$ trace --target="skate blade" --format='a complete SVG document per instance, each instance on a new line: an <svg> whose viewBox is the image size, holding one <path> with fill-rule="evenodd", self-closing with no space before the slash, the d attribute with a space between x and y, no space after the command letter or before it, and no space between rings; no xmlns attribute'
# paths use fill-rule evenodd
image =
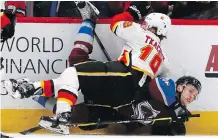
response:
<svg viewBox="0 0 218 138"><path fill-rule="evenodd" d="M54 133L56 133L64 135L69 135L70 134L69 129L69 127L64 125L59 124L57 127L52 127L53 123L52 125L52 122L43 120L40 120L39 125L41 127L45 129Z"/></svg>

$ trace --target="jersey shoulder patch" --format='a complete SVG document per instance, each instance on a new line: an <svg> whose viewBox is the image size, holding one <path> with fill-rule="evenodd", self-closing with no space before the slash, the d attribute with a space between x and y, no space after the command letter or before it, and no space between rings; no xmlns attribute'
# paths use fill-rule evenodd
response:
<svg viewBox="0 0 218 138"><path fill-rule="evenodd" d="M126 28L132 26L133 22L131 21L125 21L123 24L123 28Z"/></svg>

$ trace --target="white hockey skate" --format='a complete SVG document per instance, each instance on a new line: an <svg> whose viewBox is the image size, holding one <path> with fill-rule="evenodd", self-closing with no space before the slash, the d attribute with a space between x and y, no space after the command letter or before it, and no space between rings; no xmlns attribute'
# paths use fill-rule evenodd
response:
<svg viewBox="0 0 218 138"><path fill-rule="evenodd" d="M64 112L55 116L42 116L40 120L39 125L40 127L55 133L66 135L69 135L70 134L69 130L69 126L65 125L66 124L70 122L71 117L71 113L69 112Z"/></svg>
<svg viewBox="0 0 218 138"><path fill-rule="evenodd" d="M75 1L75 3L77 7L80 12L81 16L82 16L83 20L89 19L93 19L91 20L96 21L98 16L100 13L99 11L94 5L87 1Z"/></svg>

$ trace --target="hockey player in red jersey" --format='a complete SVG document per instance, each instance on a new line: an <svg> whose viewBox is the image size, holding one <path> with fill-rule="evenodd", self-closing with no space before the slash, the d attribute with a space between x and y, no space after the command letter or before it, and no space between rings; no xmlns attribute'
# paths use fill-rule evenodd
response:
<svg viewBox="0 0 218 138"><path fill-rule="evenodd" d="M3 2L2 5L4 5L5 8L2 7L1 12L1 41L3 42L10 38L14 36L15 30L16 21L16 17L21 17L25 16L25 9L26 9L25 5L25 1L8 1L3 4Z"/></svg>
<svg viewBox="0 0 218 138"><path fill-rule="evenodd" d="M77 3L84 20L82 23L78 33L76 41L74 43L74 47L69 58L72 66L64 70L60 77L50 80L45 80L34 82L11 80L5 82L6 86L5 87L12 97L17 98L27 98L34 95L42 95L46 97L57 97L56 114L55 116L50 118L50 120L57 121L64 123L70 123L72 111L71 109L76 103L80 90L84 96L84 104L102 107L106 107L112 110L119 111L119 117L123 119L128 118L137 119L156 118L172 116L176 118L178 114L174 112L174 108L169 108L159 101L151 101L143 99L140 93L142 88L149 89L145 87L151 79L157 76L166 76L165 70L165 66L163 63L166 59L159 45L161 39L166 36L167 29L170 25L170 19L165 15L156 13L147 16L148 24L144 26L132 22L128 19L124 19L120 17L130 17L135 20L139 19L139 11L132 5L128 11L114 17L114 21L111 25L112 31L117 35L127 40L127 42L122 54L118 61L107 62L91 61L88 62L75 64L74 55L77 54L80 60L79 62L86 61L88 60L88 56L92 51L93 47L92 45L94 36L93 31L96 23L94 16L93 11L89 3L85 2ZM140 32L138 35L134 33L133 34L137 39L130 39L132 38L124 35L127 28L127 32L133 29ZM41 126L52 131L56 131L46 124L41 123ZM143 113L142 105L146 109L147 115ZM122 112L128 107L129 113ZM152 122L140 122L143 124L150 123ZM64 131L65 135L70 132Z"/></svg>

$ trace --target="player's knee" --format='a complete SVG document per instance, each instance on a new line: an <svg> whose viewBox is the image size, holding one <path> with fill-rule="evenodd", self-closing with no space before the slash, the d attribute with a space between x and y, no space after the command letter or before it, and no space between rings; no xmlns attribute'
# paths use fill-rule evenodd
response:
<svg viewBox="0 0 218 138"><path fill-rule="evenodd" d="M57 99L57 108L56 113L64 110L65 111L69 111L71 110L71 106L75 104L77 101L79 85L79 82L76 70L74 67L69 67L64 70L58 79L59 88L57 94L56 93ZM62 107L67 107L63 110L59 108Z"/></svg>
<svg viewBox="0 0 218 138"><path fill-rule="evenodd" d="M76 69L74 68L76 67L69 67L65 69L62 73L58 79L60 85L67 85L72 87L76 89L80 88L79 87L79 82Z"/></svg>
<svg viewBox="0 0 218 138"><path fill-rule="evenodd" d="M90 43L83 41L75 41L74 44L73 48L76 49L80 49L87 53L87 54L91 54L93 50L93 45Z"/></svg>
<svg viewBox="0 0 218 138"><path fill-rule="evenodd" d="M69 60L69 65L72 66L75 64L82 62L88 61L89 57L88 53L84 50L79 48L75 48L71 51L71 55L70 53L68 60Z"/></svg>

